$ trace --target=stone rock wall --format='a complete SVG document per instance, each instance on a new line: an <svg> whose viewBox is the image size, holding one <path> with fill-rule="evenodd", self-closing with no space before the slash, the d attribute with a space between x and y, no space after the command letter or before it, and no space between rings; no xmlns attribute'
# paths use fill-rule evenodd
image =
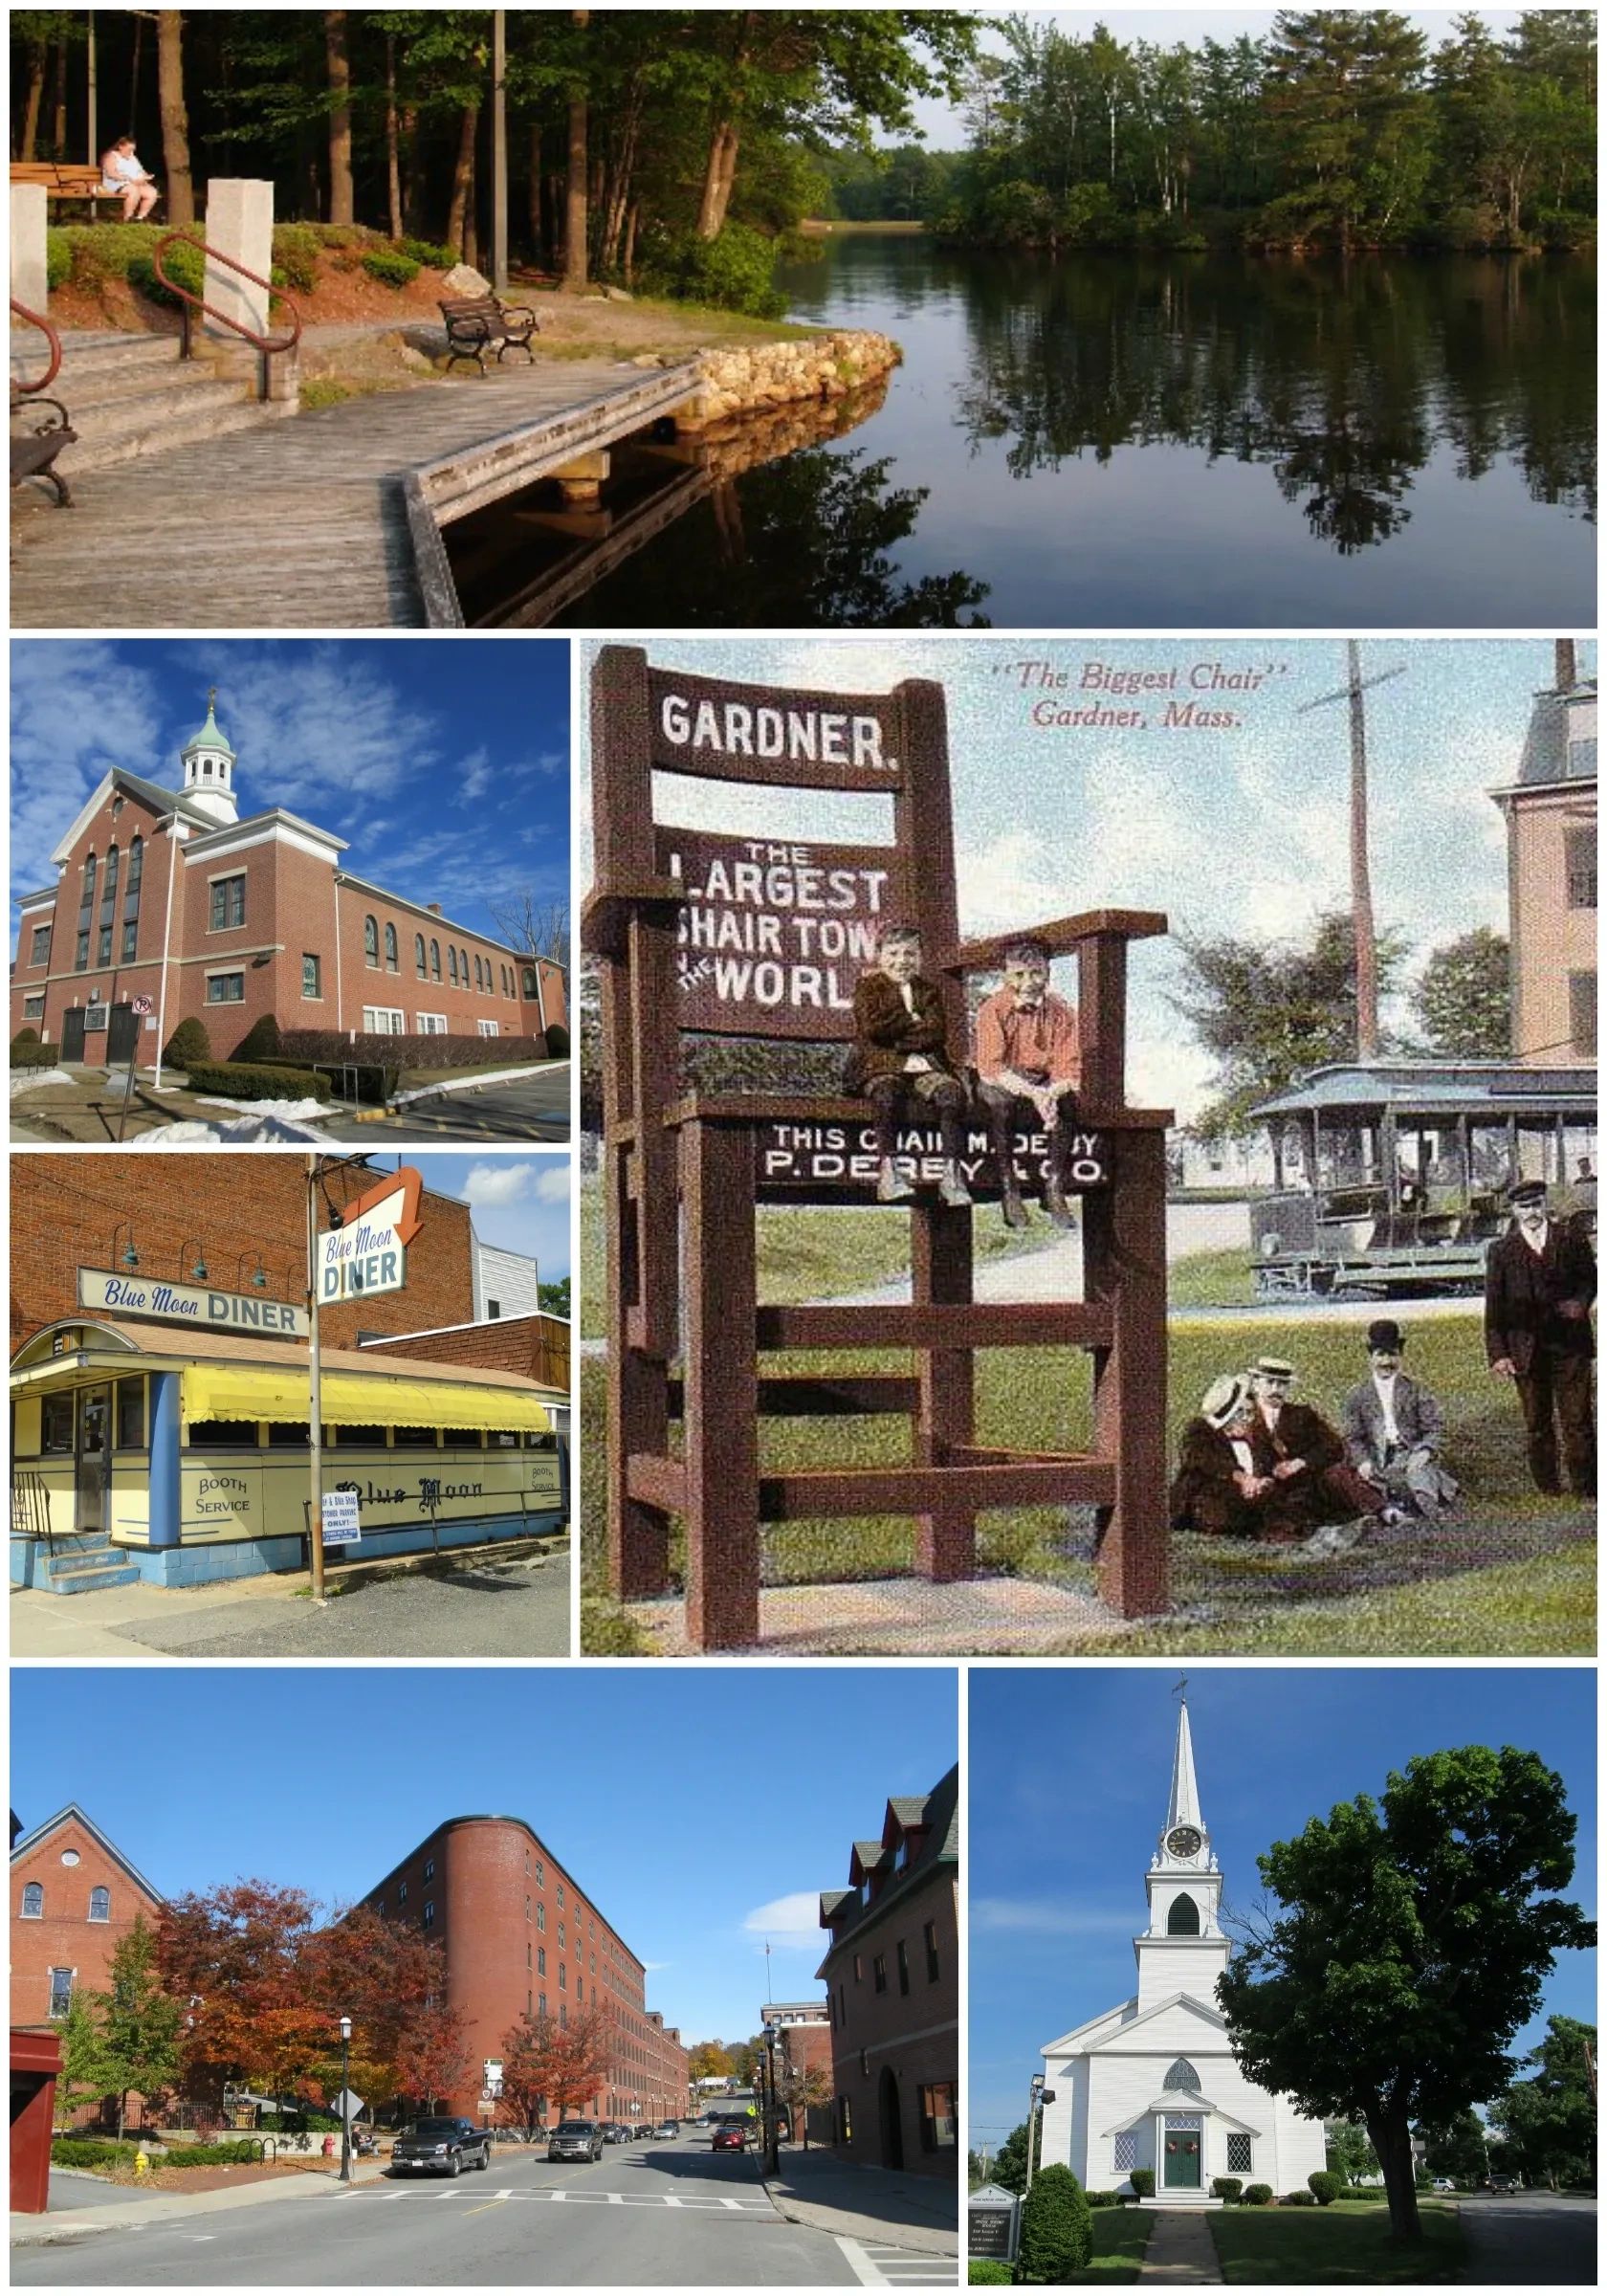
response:
<svg viewBox="0 0 1607 2296"><path fill-rule="evenodd" d="M677 430L696 433L731 418L807 401L829 401L848 396L901 364L900 346L882 334L857 330L843 330L797 341L702 350L698 355L703 386L698 396L674 412Z"/></svg>

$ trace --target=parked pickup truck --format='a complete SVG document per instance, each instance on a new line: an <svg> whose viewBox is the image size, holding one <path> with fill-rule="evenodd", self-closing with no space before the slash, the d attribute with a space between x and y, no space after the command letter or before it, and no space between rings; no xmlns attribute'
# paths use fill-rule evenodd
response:
<svg viewBox="0 0 1607 2296"><path fill-rule="evenodd" d="M419 2173L457 2177L464 2170L488 2170L491 2156L491 2134L464 2118L439 2116L420 2118L404 2129L394 2143L390 2164L393 2175Z"/></svg>

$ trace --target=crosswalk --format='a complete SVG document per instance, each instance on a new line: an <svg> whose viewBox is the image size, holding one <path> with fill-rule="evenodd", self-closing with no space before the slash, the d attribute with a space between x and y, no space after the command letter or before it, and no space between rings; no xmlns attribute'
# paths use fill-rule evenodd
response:
<svg viewBox="0 0 1607 2296"><path fill-rule="evenodd" d="M373 2196L379 2204L402 2203L416 2196L435 2204L517 2200L559 2203L568 2206L606 2206L671 2209L687 2213L735 2214L749 2218L776 2218L768 2199L723 2197L693 2198L678 2195L630 2194L614 2191L587 2191L565 2187L543 2190L525 2188L493 2188L455 2181L429 2191L409 2186L390 2187Z"/></svg>
<svg viewBox="0 0 1607 2296"><path fill-rule="evenodd" d="M959 2269L958 2260L912 2251L882 2243L864 2243L839 2234L836 2241L860 2285L869 2287L957 2287Z"/></svg>

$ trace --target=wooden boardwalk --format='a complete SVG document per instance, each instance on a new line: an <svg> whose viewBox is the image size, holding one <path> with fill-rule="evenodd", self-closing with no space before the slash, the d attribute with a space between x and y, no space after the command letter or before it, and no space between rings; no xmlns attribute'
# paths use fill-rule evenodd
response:
<svg viewBox="0 0 1607 2296"><path fill-rule="evenodd" d="M61 511L13 493L11 626L32 629L244 629L424 627L428 620L403 494L408 474L459 454L478 472L495 465L500 493L643 427L694 392L695 365L638 371L604 362L561 362L376 394L160 453L75 481L76 509ZM459 507L436 491L435 510L445 519Z"/></svg>

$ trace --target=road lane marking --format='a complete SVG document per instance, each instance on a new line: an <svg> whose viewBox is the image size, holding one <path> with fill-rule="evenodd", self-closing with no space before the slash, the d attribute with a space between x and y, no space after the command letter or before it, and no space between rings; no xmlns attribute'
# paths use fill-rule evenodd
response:
<svg viewBox="0 0 1607 2296"><path fill-rule="evenodd" d="M665 2196L663 2204L669 2207L679 2208L685 2204L679 2196Z"/></svg>
<svg viewBox="0 0 1607 2296"><path fill-rule="evenodd" d="M626 2197L624 2194L616 2191L607 2193L605 2197L609 2205L624 2205Z"/></svg>
<svg viewBox="0 0 1607 2296"><path fill-rule="evenodd" d="M737 2211L742 2209L743 2204L740 2200L730 2197L723 2197L720 2204L724 2209Z"/></svg>
<svg viewBox="0 0 1607 2296"><path fill-rule="evenodd" d="M487 2210L504 2205L510 2195L494 2195L485 2202L466 2211L467 2214L486 2213Z"/></svg>

